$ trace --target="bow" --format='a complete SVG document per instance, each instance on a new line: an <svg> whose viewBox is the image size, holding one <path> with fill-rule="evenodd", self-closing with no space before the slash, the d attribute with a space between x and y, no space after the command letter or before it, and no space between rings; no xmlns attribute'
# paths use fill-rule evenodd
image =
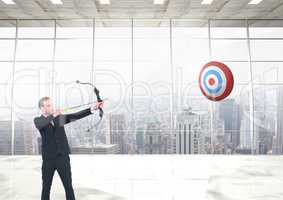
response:
<svg viewBox="0 0 283 200"><path fill-rule="evenodd" d="M103 102L102 98L100 96L99 91L92 83L86 82L82 82L78 80L75 82L78 84L86 85L90 85L92 87L97 99L96 103L97 102ZM100 107L97 109L99 110L99 114L100 120L91 127L88 130L88 132L92 129L98 126L102 120L104 113L103 109ZM84 105L88 105L96 102L92 102L90 103L89 103L73 107L71 108L76 108Z"/></svg>

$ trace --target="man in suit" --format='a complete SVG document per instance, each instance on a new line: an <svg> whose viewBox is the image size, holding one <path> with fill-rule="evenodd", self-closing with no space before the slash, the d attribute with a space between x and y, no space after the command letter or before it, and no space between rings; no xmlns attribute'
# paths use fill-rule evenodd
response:
<svg viewBox="0 0 283 200"><path fill-rule="evenodd" d="M90 108L82 110L78 112L70 114L62 114L60 110L54 110L52 102L49 97L44 97L39 100L38 106L41 111L42 115L34 119L34 123L36 127L39 131L41 135L42 139L42 161L43 159L42 168L42 187L41 200L50 200L50 191L55 170L57 170L62 182L64 187L67 200L75 200L75 197L72 185L72 179L70 161L70 150L64 127L64 125L71 122L85 117L91 114L96 110L102 106L102 102L98 103Z"/></svg>

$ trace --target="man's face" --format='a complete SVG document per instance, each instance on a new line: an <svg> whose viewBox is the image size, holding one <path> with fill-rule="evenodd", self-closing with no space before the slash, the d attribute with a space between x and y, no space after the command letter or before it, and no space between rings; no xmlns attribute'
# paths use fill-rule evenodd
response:
<svg viewBox="0 0 283 200"><path fill-rule="evenodd" d="M47 100L43 102L43 106L41 108L41 112L44 114L50 115L51 114L54 112L53 104L50 98L49 100Z"/></svg>

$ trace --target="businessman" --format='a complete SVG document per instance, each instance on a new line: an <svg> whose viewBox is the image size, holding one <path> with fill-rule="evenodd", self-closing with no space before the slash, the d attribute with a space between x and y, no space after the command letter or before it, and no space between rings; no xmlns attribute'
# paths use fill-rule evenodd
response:
<svg viewBox="0 0 283 200"><path fill-rule="evenodd" d="M54 110L52 102L49 97L44 97L39 100L38 106L41 111L42 115L34 119L34 124L41 134L42 140L42 187L41 200L50 200L50 191L54 174L56 169L60 177L64 187L66 196L66 200L75 200L75 197L72 185L72 178L70 162L70 156L69 158L70 151L64 127L64 125L71 122L85 117L91 114L96 110L102 106L102 102L98 103L90 108L75 113L69 114L62 114L60 110Z"/></svg>

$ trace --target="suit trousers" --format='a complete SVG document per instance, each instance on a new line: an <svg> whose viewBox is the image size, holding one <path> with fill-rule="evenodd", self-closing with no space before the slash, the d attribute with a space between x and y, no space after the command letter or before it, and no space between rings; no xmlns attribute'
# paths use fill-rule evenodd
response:
<svg viewBox="0 0 283 200"><path fill-rule="evenodd" d="M58 173L63 184L65 190L66 200L75 200L74 189L73 191L72 182L72 176L71 172L70 159L69 155L58 155L56 158L52 159L43 159L42 168L42 187L41 200L50 200L50 193L53 177L56 169Z"/></svg>

